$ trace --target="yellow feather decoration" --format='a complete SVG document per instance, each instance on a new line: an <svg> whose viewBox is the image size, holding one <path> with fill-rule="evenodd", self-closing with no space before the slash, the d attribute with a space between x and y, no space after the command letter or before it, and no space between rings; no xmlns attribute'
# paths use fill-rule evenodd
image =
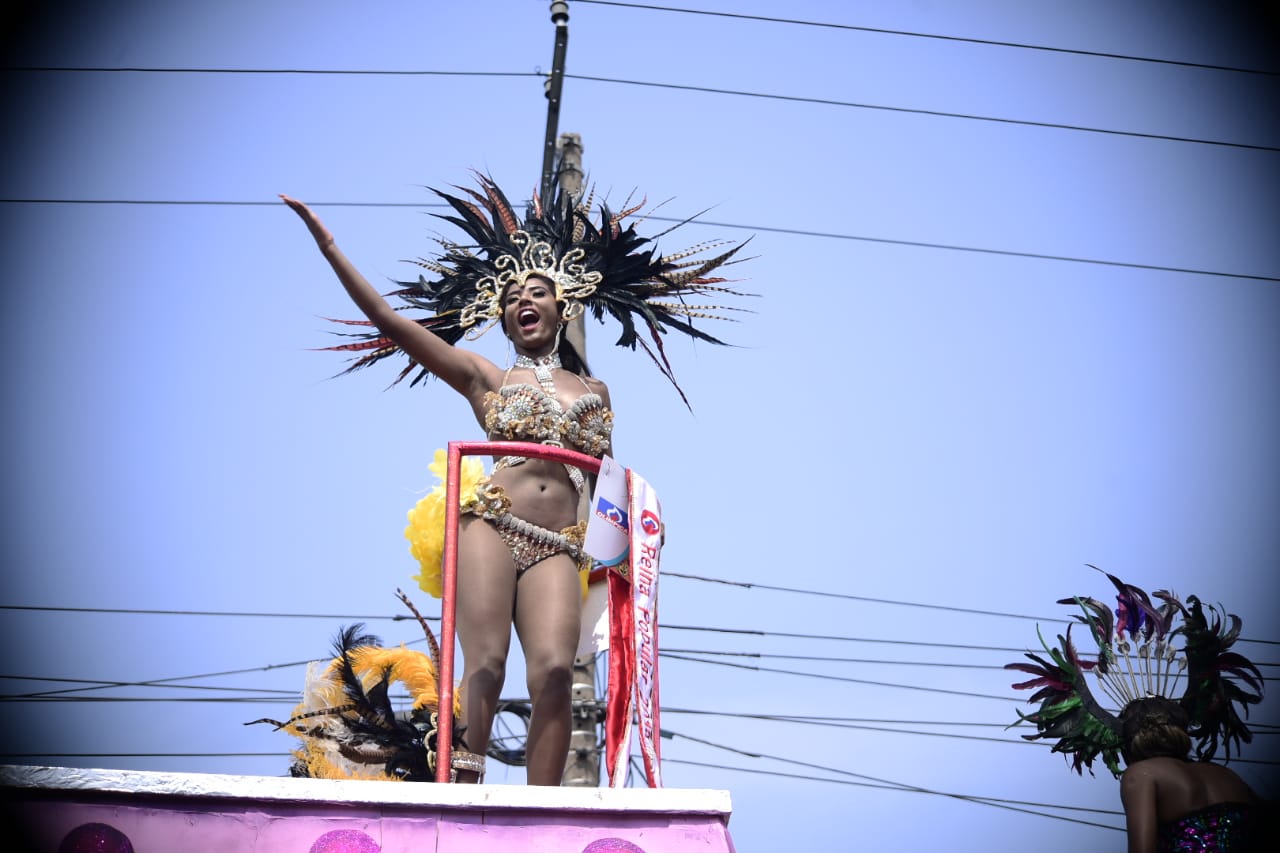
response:
<svg viewBox="0 0 1280 853"><path fill-rule="evenodd" d="M442 569L445 523L447 456L445 449L437 449L429 469L437 478L437 485L410 510L404 535L410 544L410 552L419 564L421 572L413 577L423 591L436 598L442 597ZM484 474L484 465L478 457L462 457L460 496L472 495Z"/></svg>

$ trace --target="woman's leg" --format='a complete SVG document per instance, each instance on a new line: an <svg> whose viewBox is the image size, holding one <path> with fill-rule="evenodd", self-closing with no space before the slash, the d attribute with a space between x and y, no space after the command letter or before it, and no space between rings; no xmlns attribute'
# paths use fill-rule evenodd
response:
<svg viewBox="0 0 1280 853"><path fill-rule="evenodd" d="M571 708L573 665L580 631L581 609L581 591L576 562L562 552L537 564L520 576L516 593L515 626L524 652L528 687L533 706L527 741L527 772L529 785L561 785L568 751L572 722Z"/></svg>
<svg viewBox="0 0 1280 853"><path fill-rule="evenodd" d="M510 551L492 526L479 518L467 517L460 524L456 610L457 636L462 649L464 668L461 683L461 699L463 706L464 737L470 752L484 756L505 675L505 668L509 647L516 586L516 574ZM461 771L458 777L461 782L476 782L475 774Z"/></svg>

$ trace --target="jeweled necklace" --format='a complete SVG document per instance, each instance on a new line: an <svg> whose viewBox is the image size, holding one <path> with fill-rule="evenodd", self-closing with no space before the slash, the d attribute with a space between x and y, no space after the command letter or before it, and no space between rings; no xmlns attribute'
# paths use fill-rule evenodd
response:
<svg viewBox="0 0 1280 853"><path fill-rule="evenodd" d="M552 400L556 400L556 390L552 376L552 370L563 367L558 351L553 351L547 355L535 358L522 354L518 354L515 363L516 367L533 368L535 377L544 391Z"/></svg>

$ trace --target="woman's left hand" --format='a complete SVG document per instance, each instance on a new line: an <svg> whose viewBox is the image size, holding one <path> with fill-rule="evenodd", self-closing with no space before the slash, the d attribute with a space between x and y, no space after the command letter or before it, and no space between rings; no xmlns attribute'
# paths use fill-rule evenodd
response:
<svg viewBox="0 0 1280 853"><path fill-rule="evenodd" d="M334 244L334 236L313 211L306 204L283 194L278 195L304 222L318 245L322 250Z"/></svg>

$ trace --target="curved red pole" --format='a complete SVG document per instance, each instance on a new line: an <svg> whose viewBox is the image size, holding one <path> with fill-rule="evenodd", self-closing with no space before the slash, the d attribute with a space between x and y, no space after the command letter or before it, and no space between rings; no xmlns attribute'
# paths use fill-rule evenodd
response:
<svg viewBox="0 0 1280 853"><path fill-rule="evenodd" d="M529 442L487 441L483 442L449 442L447 454L445 527L442 569L442 593L441 656L438 684L439 705L436 782L449 783L452 746L454 677L454 653L456 625L457 553L458 526L460 518L459 505L462 457L471 455L518 456L566 463L596 474L602 466L599 459L565 448Z"/></svg>

